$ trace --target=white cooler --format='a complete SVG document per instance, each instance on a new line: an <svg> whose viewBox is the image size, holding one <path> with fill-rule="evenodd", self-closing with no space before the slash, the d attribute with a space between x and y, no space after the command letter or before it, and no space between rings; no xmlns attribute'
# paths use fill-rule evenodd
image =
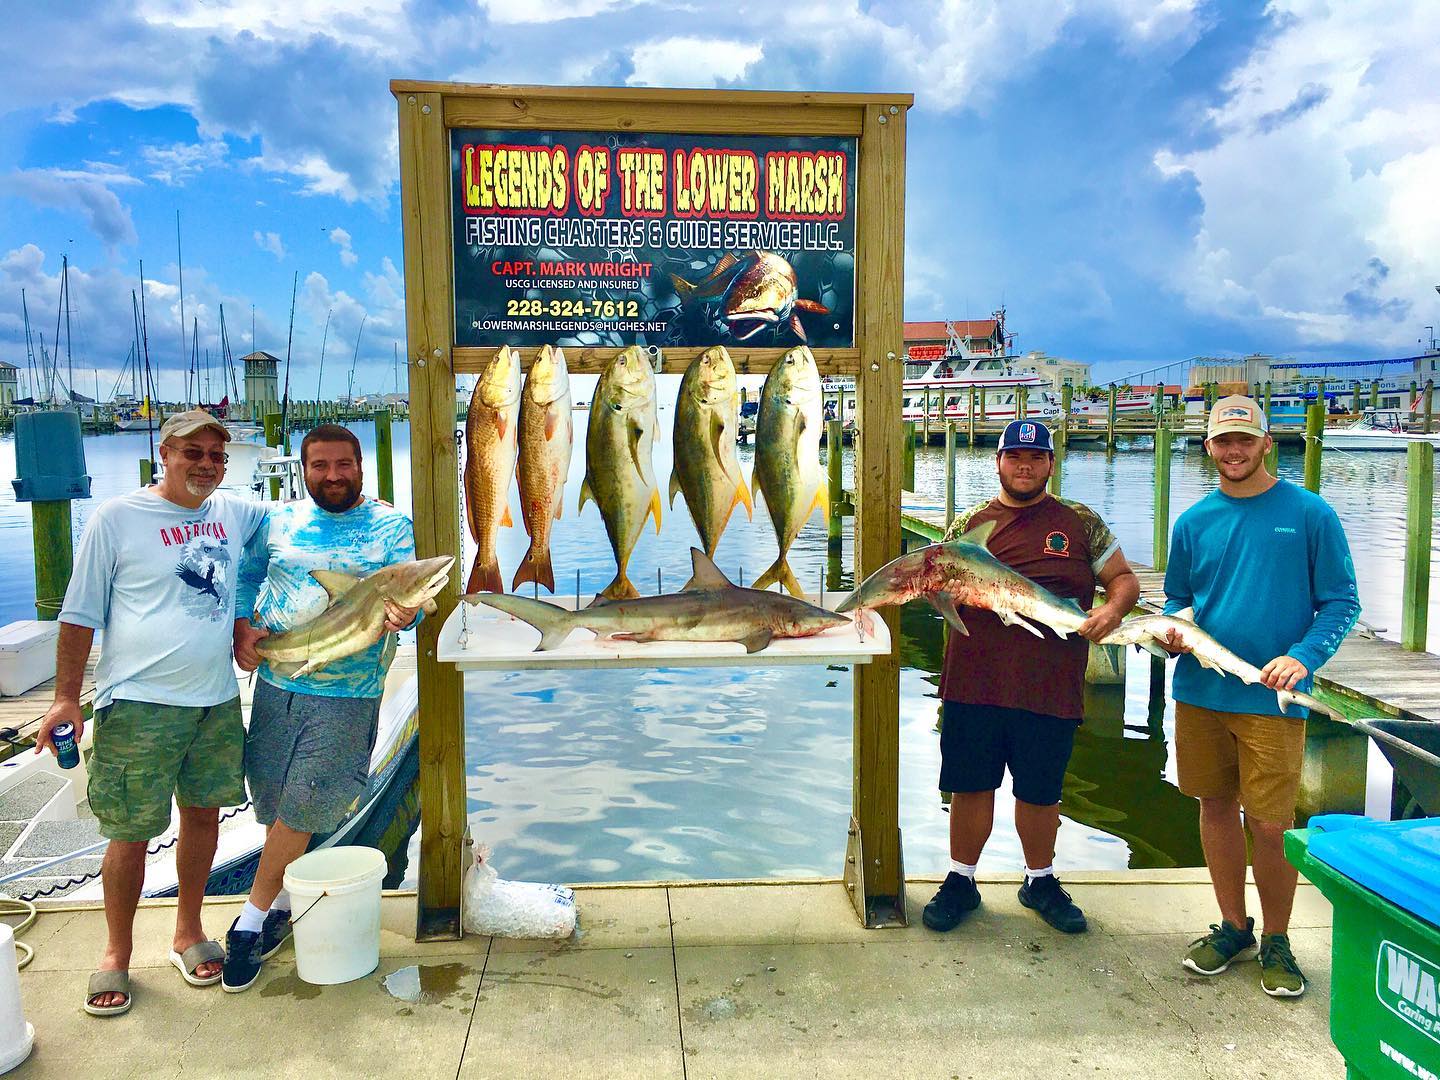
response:
<svg viewBox="0 0 1440 1080"><path fill-rule="evenodd" d="M18 696L54 677L56 672L56 645L60 625L54 621L20 620L0 628L0 695Z"/></svg>

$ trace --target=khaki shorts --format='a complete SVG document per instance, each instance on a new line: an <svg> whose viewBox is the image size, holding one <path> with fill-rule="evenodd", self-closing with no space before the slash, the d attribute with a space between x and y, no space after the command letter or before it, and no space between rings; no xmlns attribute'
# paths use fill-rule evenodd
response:
<svg viewBox="0 0 1440 1080"><path fill-rule="evenodd" d="M1304 720L1271 715L1222 712L1176 702L1176 759L1180 791L1194 798L1237 798L1247 816L1269 823L1287 825L1293 821L1303 761L1306 729Z"/></svg>
<svg viewBox="0 0 1440 1080"><path fill-rule="evenodd" d="M188 707L116 700L96 712L92 755L89 763L88 799L102 834L109 839L130 842L150 840L164 832L170 824L172 798L183 806L208 808L242 804L245 800L243 757L245 733L238 697L212 707Z"/></svg>

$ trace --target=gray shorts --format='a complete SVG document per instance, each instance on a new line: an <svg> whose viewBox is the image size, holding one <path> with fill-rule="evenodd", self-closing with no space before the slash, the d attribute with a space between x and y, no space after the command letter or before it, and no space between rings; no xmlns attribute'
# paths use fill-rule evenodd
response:
<svg viewBox="0 0 1440 1080"><path fill-rule="evenodd" d="M244 766L257 820L267 826L278 820L298 832L325 833L334 829L367 787L370 761L377 735L380 699L328 697L290 692L257 678L244 754Z"/></svg>

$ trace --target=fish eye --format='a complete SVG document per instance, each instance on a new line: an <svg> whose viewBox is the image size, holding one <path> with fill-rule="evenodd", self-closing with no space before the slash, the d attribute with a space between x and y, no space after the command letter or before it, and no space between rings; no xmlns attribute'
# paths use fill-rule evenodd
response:
<svg viewBox="0 0 1440 1080"><path fill-rule="evenodd" d="M622 406L620 402L616 401L611 403L611 409L617 412L622 411Z"/></svg>

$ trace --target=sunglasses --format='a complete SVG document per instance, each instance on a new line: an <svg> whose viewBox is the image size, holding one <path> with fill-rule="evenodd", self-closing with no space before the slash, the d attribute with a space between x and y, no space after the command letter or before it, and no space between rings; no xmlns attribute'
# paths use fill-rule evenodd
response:
<svg viewBox="0 0 1440 1080"><path fill-rule="evenodd" d="M228 464L229 454L221 451L206 451L193 447L179 447L169 443L165 445L175 452L179 452L189 463L198 463L207 458L214 464Z"/></svg>

